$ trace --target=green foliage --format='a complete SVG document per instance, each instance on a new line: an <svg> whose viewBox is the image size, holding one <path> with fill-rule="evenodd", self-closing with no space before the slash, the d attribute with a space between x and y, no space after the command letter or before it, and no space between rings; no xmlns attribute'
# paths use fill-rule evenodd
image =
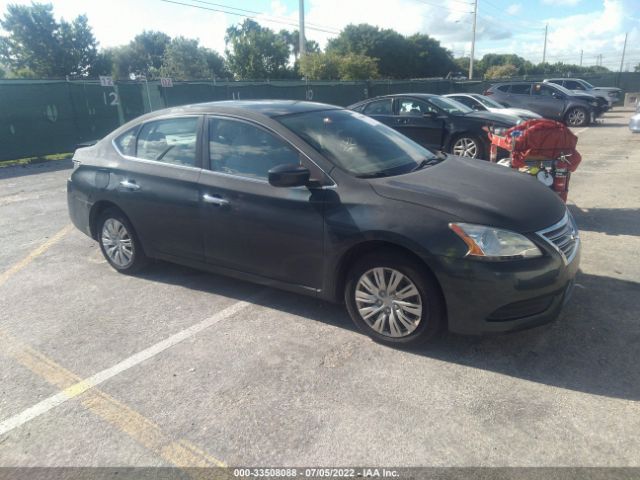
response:
<svg viewBox="0 0 640 480"><path fill-rule="evenodd" d="M640 63L634 67L634 71L636 72L640 72Z"/></svg>
<svg viewBox="0 0 640 480"><path fill-rule="evenodd" d="M6 76L6 72L2 66L0 66L0 79L5 78Z"/></svg>
<svg viewBox="0 0 640 480"><path fill-rule="evenodd" d="M293 54L295 61L298 61L300 52L300 35L298 30L290 31L282 29L278 34L285 42L288 46L291 54ZM319 45L316 41L306 39L305 45L306 47L306 53L318 53L321 51Z"/></svg>
<svg viewBox="0 0 640 480"><path fill-rule="evenodd" d="M144 76L148 79L158 78L163 61L165 52L171 40L169 36L161 32L153 31L144 31L135 37L129 44L111 49L110 48L109 54L113 60L113 73L116 78L123 79L127 79L131 76Z"/></svg>
<svg viewBox="0 0 640 480"><path fill-rule="evenodd" d="M162 76L166 77L170 77L176 80L184 80L203 79L211 77L204 49L199 46L198 40L176 37L170 42L165 51L163 62L160 71Z"/></svg>
<svg viewBox="0 0 640 480"><path fill-rule="evenodd" d="M490 79L509 78L514 76L518 74L518 67L512 64L504 64L502 65L494 65L488 68L485 74L485 79Z"/></svg>
<svg viewBox="0 0 640 480"><path fill-rule="evenodd" d="M326 51L342 55L353 54L359 54L378 59L378 68L381 76L391 78L414 78L440 76L444 76L455 67L451 53L440 46L439 42L425 34L417 34L407 37L391 29L382 29L366 24L346 26L337 37L329 40Z"/></svg>
<svg viewBox="0 0 640 480"><path fill-rule="evenodd" d="M0 25L9 35L0 37L0 59L19 76L30 74L40 77L86 76L90 73L91 68L97 57L97 43L86 16L80 15L70 23L63 20L58 23L54 18L52 4L33 3L29 6L9 4Z"/></svg>
<svg viewBox="0 0 640 480"><path fill-rule="evenodd" d="M300 60L299 69L301 74L309 80L358 80L378 78L379 76L377 65L377 60L361 54L349 53L345 55L341 55L333 52L324 53L320 52L305 54Z"/></svg>
<svg viewBox="0 0 640 480"><path fill-rule="evenodd" d="M228 27L225 39L227 45L226 54L229 69L237 79L271 79L286 78L291 75L288 67L289 53L289 46L286 40L269 29L260 25L254 21L246 19L241 25Z"/></svg>

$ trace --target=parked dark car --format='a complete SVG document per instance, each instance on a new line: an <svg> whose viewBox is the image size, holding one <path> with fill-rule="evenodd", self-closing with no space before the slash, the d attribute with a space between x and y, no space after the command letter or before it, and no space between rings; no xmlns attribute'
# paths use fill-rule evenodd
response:
<svg viewBox="0 0 640 480"><path fill-rule="evenodd" d="M394 130L362 114L324 104L290 101L230 101L175 108L148 114L123 126L93 146L77 150L67 187L69 212L74 225L98 242L108 263L120 273L135 273L152 257L346 304L355 323L374 339L390 344L405 344L432 337L442 326L461 333L501 332L540 325L556 317L567 299L578 267L580 245L574 221L558 197L536 180L500 166L429 151Z"/></svg>
<svg viewBox="0 0 640 480"><path fill-rule="evenodd" d="M589 125L607 109L601 107L599 101L591 95L585 94L575 94L561 86L549 83L531 82L506 82L493 85L483 94L491 95L493 99L505 106L523 108L533 111L546 118L564 122L568 125L576 127Z"/></svg>
<svg viewBox="0 0 640 480"><path fill-rule="evenodd" d="M586 93L594 96L599 99L602 99L610 108L615 103L622 100L622 89L615 87L596 87L583 79L573 78L552 78L543 80L543 82L552 83L559 85L575 93Z"/></svg>
<svg viewBox="0 0 640 480"><path fill-rule="evenodd" d="M422 145L435 151L439 150L461 156L484 159L489 159L489 140L485 128L492 127L499 133L517 124L520 120L516 117L485 111L476 111L454 100L437 95L419 94L401 94L384 96L366 100L347 107L352 110L365 114L397 130Z"/></svg>

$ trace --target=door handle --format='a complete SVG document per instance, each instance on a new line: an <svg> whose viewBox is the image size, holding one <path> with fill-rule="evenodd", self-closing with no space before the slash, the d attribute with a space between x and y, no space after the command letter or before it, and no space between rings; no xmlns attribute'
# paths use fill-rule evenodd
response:
<svg viewBox="0 0 640 480"><path fill-rule="evenodd" d="M120 182L120 186L127 189L131 190L136 191L140 189L140 186L134 181L128 180L124 180Z"/></svg>
<svg viewBox="0 0 640 480"><path fill-rule="evenodd" d="M229 204L229 201L219 197L208 194L205 194L202 196L203 202L219 206L225 206Z"/></svg>

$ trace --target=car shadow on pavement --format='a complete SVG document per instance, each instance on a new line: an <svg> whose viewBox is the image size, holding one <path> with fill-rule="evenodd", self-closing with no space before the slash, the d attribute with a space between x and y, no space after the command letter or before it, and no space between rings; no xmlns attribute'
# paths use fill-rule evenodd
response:
<svg viewBox="0 0 640 480"><path fill-rule="evenodd" d="M574 217L578 226L579 230L605 233L609 235L627 235L640 236L640 209L636 208L596 208L582 209L575 205L567 205L570 211Z"/></svg>
<svg viewBox="0 0 640 480"><path fill-rule="evenodd" d="M630 400L640 400L640 369L637 364L640 346L640 323L637 318L640 307L640 283L579 272L572 299L557 322L530 330L501 335L479 336L464 336L446 333L424 345L404 350L412 354L494 372L530 381L580 392ZM250 301L255 304L351 331L357 331L342 305L335 305L317 299L238 281L215 275L160 262L143 276L149 280L173 284L193 289ZM253 296L266 289L266 295Z"/></svg>

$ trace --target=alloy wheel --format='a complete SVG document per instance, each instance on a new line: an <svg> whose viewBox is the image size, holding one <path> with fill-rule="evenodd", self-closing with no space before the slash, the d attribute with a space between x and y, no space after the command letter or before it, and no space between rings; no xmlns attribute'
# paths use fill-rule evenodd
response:
<svg viewBox="0 0 640 480"><path fill-rule="evenodd" d="M580 126L584 125L586 118L586 113L582 110L577 108L570 111L567 118L568 123L573 126Z"/></svg>
<svg viewBox="0 0 640 480"><path fill-rule="evenodd" d="M464 137L457 139L453 146L452 150L454 155L466 157L477 158L479 151L479 147L477 143L474 139L467 137Z"/></svg>
<svg viewBox="0 0 640 480"><path fill-rule="evenodd" d="M105 252L109 259L119 268L125 268L131 265L134 259L134 247L133 240L125 225L117 219L109 218L104 222L101 234L101 241Z"/></svg>
<svg viewBox="0 0 640 480"><path fill-rule="evenodd" d="M378 267L366 271L359 279L355 289L355 301L359 314L369 327L379 334L395 338L408 336L417 329L422 318L423 307L421 295L415 284L405 275L397 270L384 267Z"/></svg>

